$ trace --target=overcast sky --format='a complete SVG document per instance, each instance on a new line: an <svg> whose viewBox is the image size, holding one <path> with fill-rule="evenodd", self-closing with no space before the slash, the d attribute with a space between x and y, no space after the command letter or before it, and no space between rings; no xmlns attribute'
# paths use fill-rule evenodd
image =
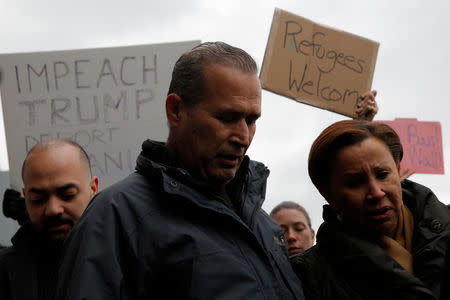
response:
<svg viewBox="0 0 450 300"><path fill-rule="evenodd" d="M377 120L392 120L396 118L416 118L422 121L440 121L442 126L445 168L447 174L449 163L450 122L448 116L450 109L448 87L450 83L450 39L450 0L423 1L411 0L406 1L326 0L302 1L235 0L219 1L208 0L172 1L113 1L109 0L85 1L16 0L12 1L0 0L0 53L28 52L121 46L193 40L212 41L220 40L244 49L252 55L261 67L274 9L278 7L320 23L372 39L380 43L374 78L372 87L379 91L377 99L380 109ZM279 202L285 200L298 201L310 211L316 230L321 222L321 207L325 202L311 183L307 174L307 157L311 143L325 127L336 121L347 118L337 114L308 106L268 92L263 92L263 114L257 125L257 133L248 153L255 160L263 161L271 170L268 184L267 199L263 207L268 211ZM450 203L450 175L422 175L414 174L411 179L430 187L443 203ZM0 115L0 170L8 170L2 118Z"/></svg>

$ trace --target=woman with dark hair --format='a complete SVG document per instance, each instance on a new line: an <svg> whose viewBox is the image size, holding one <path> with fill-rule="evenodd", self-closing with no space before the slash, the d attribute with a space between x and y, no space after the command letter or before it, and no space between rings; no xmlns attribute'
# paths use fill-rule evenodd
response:
<svg viewBox="0 0 450 300"><path fill-rule="evenodd" d="M307 251L292 258L291 263L302 282L306 299L438 299L447 237L450 232L450 212L428 188L408 180L401 181L399 173L403 150L397 135L388 125L363 121L350 120L335 123L323 131L313 144L310 151L308 170L313 183L329 204L324 206L324 222L319 229L316 240L316 245Z"/></svg>

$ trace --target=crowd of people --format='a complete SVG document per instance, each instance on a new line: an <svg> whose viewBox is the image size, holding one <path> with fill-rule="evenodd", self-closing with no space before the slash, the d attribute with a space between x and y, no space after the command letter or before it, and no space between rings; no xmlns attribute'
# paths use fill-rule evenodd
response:
<svg viewBox="0 0 450 300"><path fill-rule="evenodd" d="M55 299L59 300L106 299L448 299L450 255L446 250L450 227L450 211L428 188L404 178L405 171L399 168L403 153L399 137L389 126L371 121L378 110L375 90L362 94L356 109L358 119L334 123L324 130L314 142L309 153L308 170L312 182L328 203L324 207L323 222L316 234L307 211L300 204L290 201L279 203L268 216L261 207L264 200L269 169L262 163L251 160L246 154L256 130L256 122L261 114L261 90L255 60L243 50L221 42L202 44L183 54L175 64L166 101L166 113L169 129L167 142L145 140L136 163L136 172L98 193L99 178L91 175L89 158L81 146L69 140L50 140L37 145L29 151L22 165L23 197L18 191L6 190L3 203L4 214L17 220L21 226L12 239L12 246L0 250L0 299Z"/></svg>

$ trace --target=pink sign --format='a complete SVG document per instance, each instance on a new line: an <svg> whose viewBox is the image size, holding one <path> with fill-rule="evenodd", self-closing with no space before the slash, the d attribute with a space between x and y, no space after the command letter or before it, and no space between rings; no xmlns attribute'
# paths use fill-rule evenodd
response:
<svg viewBox="0 0 450 300"><path fill-rule="evenodd" d="M404 155L401 164L401 168L405 170L407 169L412 170L416 173L431 174L444 174L443 152L441 126L439 122L420 122L416 119L398 118L393 121L379 121L390 126L396 131L400 138L403 147Z"/></svg>

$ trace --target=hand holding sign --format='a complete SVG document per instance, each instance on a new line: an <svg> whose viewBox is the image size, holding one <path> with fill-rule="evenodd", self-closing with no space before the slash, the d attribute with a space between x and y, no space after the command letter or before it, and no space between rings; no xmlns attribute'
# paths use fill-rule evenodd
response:
<svg viewBox="0 0 450 300"><path fill-rule="evenodd" d="M377 114L378 110L378 106L376 101L375 100L376 94L377 96L377 90L372 90L374 91L370 91L366 92L359 97L359 101L357 103L357 107L356 111L357 117L356 119L372 121L375 115Z"/></svg>

